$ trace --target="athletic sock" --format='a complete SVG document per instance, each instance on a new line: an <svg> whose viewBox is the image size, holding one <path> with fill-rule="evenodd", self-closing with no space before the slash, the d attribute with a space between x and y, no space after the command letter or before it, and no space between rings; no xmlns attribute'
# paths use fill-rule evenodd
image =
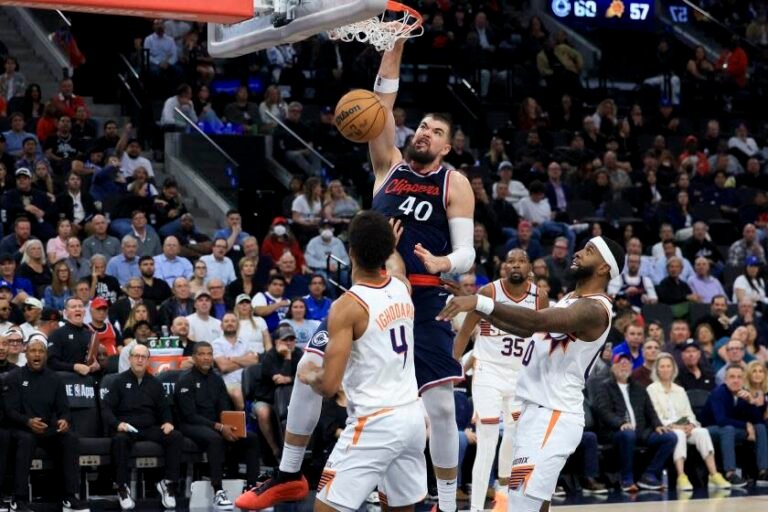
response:
<svg viewBox="0 0 768 512"><path fill-rule="evenodd" d="M437 478L438 497L439 509L443 512L456 512L456 499L457 479L445 480Z"/></svg>
<svg viewBox="0 0 768 512"><path fill-rule="evenodd" d="M281 456L279 467L280 473L299 473L300 471L306 448L305 446L294 446L284 442L282 457Z"/></svg>

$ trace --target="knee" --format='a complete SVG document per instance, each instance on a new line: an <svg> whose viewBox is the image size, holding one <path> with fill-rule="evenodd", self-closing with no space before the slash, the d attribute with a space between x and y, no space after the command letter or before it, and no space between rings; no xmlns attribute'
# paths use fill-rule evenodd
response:
<svg viewBox="0 0 768 512"><path fill-rule="evenodd" d="M766 429L766 424L762 423L758 424L754 424L754 427L756 434L757 437L765 437L768 433Z"/></svg>
<svg viewBox="0 0 768 512"><path fill-rule="evenodd" d="M270 421L272 409L271 406L265 404L259 407L256 411L256 415L259 421L262 422L266 421Z"/></svg>
<svg viewBox="0 0 768 512"><path fill-rule="evenodd" d="M182 433L178 430L175 429L165 435L165 436L169 443L173 444L177 444L183 443L184 437Z"/></svg>
<svg viewBox="0 0 768 512"><path fill-rule="evenodd" d="M582 440L581 442L584 447L597 447L598 443L597 436L594 432L584 431L582 436Z"/></svg>
<svg viewBox="0 0 768 512"><path fill-rule="evenodd" d="M662 435L663 443L666 445L671 445L673 446L677 444L678 440L679 439L677 434L673 432L667 432L663 434ZM684 435L683 433L683 437L684 439Z"/></svg>
<svg viewBox="0 0 768 512"><path fill-rule="evenodd" d="M719 428L719 431L721 435L721 436L732 437L734 437L736 433L736 428L731 425L727 425Z"/></svg>
<svg viewBox="0 0 768 512"><path fill-rule="evenodd" d="M627 444L635 444L636 440L636 434L634 430L624 430L616 433L616 438L617 442Z"/></svg>
<svg viewBox="0 0 768 512"><path fill-rule="evenodd" d="M118 432L113 435L112 440L112 446L125 446L129 444L130 439L127 433L122 432Z"/></svg>

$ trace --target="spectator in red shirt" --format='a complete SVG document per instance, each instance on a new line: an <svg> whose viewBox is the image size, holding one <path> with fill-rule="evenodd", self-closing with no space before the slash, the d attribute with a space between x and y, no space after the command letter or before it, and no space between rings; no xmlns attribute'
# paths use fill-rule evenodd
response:
<svg viewBox="0 0 768 512"><path fill-rule="evenodd" d="M735 35L728 46L722 51L716 64L716 69L720 69L727 81L734 84L740 88L744 88L747 84L748 57L745 51L741 48L739 38Z"/></svg>
<svg viewBox="0 0 768 512"><path fill-rule="evenodd" d="M705 176L710 172L709 162L706 154L698 149L698 139L693 135L689 135L685 140L685 151L680 155L679 160L682 168L683 168L687 171L695 170L696 174L700 176Z"/></svg>
<svg viewBox="0 0 768 512"><path fill-rule="evenodd" d="M52 100L58 111L62 114L74 118L76 114L77 108L83 106L86 110L86 116L89 117L90 115L84 100L82 97L73 94L74 86L72 79L67 78L61 81L59 92Z"/></svg>
<svg viewBox="0 0 768 512"><path fill-rule="evenodd" d="M270 256L273 261L278 261L284 252L288 251L292 253L296 260L296 266L303 273L308 272L305 262L303 253L298 242L290 230L284 217L276 217L273 221L271 229L264 241L261 248L261 254Z"/></svg>

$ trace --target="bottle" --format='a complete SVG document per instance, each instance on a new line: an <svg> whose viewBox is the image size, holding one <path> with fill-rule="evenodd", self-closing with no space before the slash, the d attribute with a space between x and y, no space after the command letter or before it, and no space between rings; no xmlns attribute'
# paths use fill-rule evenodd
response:
<svg viewBox="0 0 768 512"><path fill-rule="evenodd" d="M669 487L668 471L665 469L663 469L662 474L662 485L664 489L668 489Z"/></svg>
<svg viewBox="0 0 768 512"><path fill-rule="evenodd" d="M161 325L162 337L168 337L169 335L169 331L168 326L164 325L162 327Z"/></svg>

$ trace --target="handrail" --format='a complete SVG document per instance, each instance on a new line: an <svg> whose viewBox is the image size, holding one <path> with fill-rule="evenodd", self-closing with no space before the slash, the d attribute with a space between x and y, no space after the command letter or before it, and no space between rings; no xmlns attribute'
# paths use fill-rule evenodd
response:
<svg viewBox="0 0 768 512"><path fill-rule="evenodd" d="M140 77L138 73L130 62L123 53L119 53L119 56L126 68L129 70L136 80L140 80Z"/></svg>
<svg viewBox="0 0 768 512"><path fill-rule="evenodd" d="M333 285L341 289L342 291L347 292L348 290L341 282L341 273L343 269L349 268L349 264L332 254L329 254L326 259L326 273L328 277L328 282ZM334 273L330 271L331 261L335 261L337 265L337 269L334 276L332 277Z"/></svg>
<svg viewBox="0 0 768 512"><path fill-rule="evenodd" d="M118 78L119 78L121 83L124 87L138 109L142 109L142 105L140 101L136 96L133 91L133 90L123 74L121 73L117 73Z"/></svg>
<svg viewBox="0 0 768 512"><path fill-rule="evenodd" d="M686 5L693 10L699 13L709 21L715 24L732 36L736 36L739 38L739 42L748 46L754 51L760 50L760 48L753 44L730 27L713 16L707 11L703 9L689 0L680 0Z"/></svg>
<svg viewBox="0 0 768 512"><path fill-rule="evenodd" d="M62 11L57 9L55 11L60 17L68 27L72 28L72 23L70 19L66 17Z"/></svg>
<svg viewBox="0 0 768 512"><path fill-rule="evenodd" d="M286 125L284 122L267 110L263 111L274 121L287 132L303 145L307 149L324 162L328 166L332 169L335 169L335 165L327 159L310 145L310 144L303 139Z"/></svg>
<svg viewBox="0 0 768 512"><path fill-rule="evenodd" d="M182 111L178 107L174 107L174 111L191 127L196 131L216 150L235 167L239 167L239 163L233 158L211 138L190 118Z"/></svg>

